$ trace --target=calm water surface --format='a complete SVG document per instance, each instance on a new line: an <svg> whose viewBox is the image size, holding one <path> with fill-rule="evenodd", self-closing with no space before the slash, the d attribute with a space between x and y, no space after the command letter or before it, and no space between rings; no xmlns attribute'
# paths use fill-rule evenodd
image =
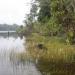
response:
<svg viewBox="0 0 75 75"><path fill-rule="evenodd" d="M12 54L21 52L25 51L25 45L24 47L25 39L26 38L21 38L14 33L15 34L9 34L9 37L8 34L4 33L6 34L2 33L0 33L0 75L41 75L39 71L37 69L35 65L36 64L30 63L24 63L26 64L20 63L13 63L19 61L17 60L11 61L10 58L11 55L12 57Z"/></svg>

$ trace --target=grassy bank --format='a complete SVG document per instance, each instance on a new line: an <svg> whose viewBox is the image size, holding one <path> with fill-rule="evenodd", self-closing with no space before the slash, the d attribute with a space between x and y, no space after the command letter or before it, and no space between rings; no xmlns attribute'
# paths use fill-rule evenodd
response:
<svg viewBox="0 0 75 75"><path fill-rule="evenodd" d="M74 73L75 67L75 45L66 44L63 38L59 37L55 37L43 36L36 34L32 34L32 36L27 37L26 41L27 43L27 52L30 57L34 59L34 61L38 62L37 65L37 66L41 72L45 75L75 75L75 71ZM42 48L39 47L40 43L42 46ZM38 61L35 60L37 59Z"/></svg>

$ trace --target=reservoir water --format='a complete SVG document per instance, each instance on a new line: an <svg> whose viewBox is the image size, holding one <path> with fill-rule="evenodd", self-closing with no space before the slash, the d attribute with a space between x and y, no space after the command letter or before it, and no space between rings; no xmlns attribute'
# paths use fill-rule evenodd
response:
<svg viewBox="0 0 75 75"><path fill-rule="evenodd" d="M25 44L25 40L24 36L23 38L18 36L17 34L12 32L11 33L10 32L8 37L8 34L9 33L3 33L5 32L1 33L0 31L0 75L41 75L41 74L36 67L34 63L24 63L26 64L20 63L13 63L18 61L16 60L12 61L10 60L10 56L12 56L12 54L19 53L20 53L26 50L25 47L24 42Z"/></svg>

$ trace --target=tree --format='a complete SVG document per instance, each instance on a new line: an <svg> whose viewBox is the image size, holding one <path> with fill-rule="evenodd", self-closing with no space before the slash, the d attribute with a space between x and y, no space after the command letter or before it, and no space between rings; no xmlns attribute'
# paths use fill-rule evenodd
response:
<svg viewBox="0 0 75 75"><path fill-rule="evenodd" d="M49 19L50 19L51 15L50 10L51 10L50 5L50 0L35 0L38 1L40 10L39 9L38 17L38 21L44 23Z"/></svg>
<svg viewBox="0 0 75 75"><path fill-rule="evenodd" d="M25 27L25 32L29 33L28 34L33 32L34 30L34 22L36 21L37 13L37 6L36 2L32 0L34 2L30 3L32 4L31 7L32 5L29 15L28 13L25 21L26 29Z"/></svg>
<svg viewBox="0 0 75 75"><path fill-rule="evenodd" d="M55 22L56 24L53 24L53 25L58 25L56 26L57 29L57 26L59 26L61 31L61 28L63 29L64 33L66 34L69 41L71 41L72 43L73 40L75 35L74 32L75 32L75 9L74 9L74 4L73 3L75 3L73 2L74 0L51 0L51 16L54 22L55 21L54 19L56 19L56 22ZM55 18L53 19L53 18ZM51 25L51 24L50 24Z"/></svg>
<svg viewBox="0 0 75 75"><path fill-rule="evenodd" d="M65 35L66 33L66 35L69 39L69 41L73 41L75 37L75 4L74 6L75 1L73 0L35 0L32 4L32 9L31 7L30 13L27 18L26 21L26 25L30 25L27 27L29 27L33 30L34 30L36 29L34 28L39 28L35 30L40 30L38 31L40 32L49 34L52 33L54 34L55 33L59 33L64 32ZM37 14L37 12L39 8L39 12ZM38 19L35 19L36 18ZM36 26L37 25L39 26Z"/></svg>

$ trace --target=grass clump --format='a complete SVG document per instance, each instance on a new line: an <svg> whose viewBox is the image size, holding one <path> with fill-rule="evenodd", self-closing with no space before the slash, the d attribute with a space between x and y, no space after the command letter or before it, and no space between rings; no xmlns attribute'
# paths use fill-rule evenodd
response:
<svg viewBox="0 0 75 75"><path fill-rule="evenodd" d="M74 75L71 73L74 73L75 74L74 70L75 70L74 66L75 68L75 45L66 44L63 38L59 37L54 37L42 36L37 34L33 34L32 36L27 38L27 51L30 56L36 61L37 58L38 61L37 66L42 73L45 72L45 73L44 75L48 75L46 73L50 73L48 74L55 75ZM38 46L36 45L41 44L43 45L43 48L42 49L38 48Z"/></svg>

